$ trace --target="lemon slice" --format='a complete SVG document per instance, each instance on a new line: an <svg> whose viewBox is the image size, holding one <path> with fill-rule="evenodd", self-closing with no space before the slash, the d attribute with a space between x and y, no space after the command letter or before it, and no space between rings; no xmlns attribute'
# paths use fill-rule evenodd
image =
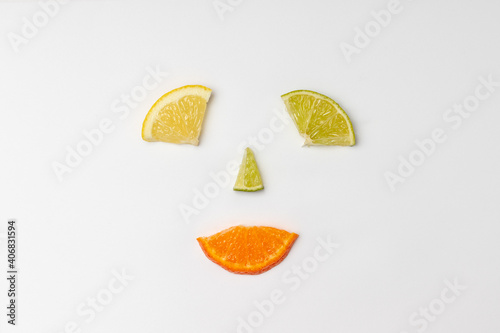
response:
<svg viewBox="0 0 500 333"><path fill-rule="evenodd" d="M257 164L253 153L250 148L246 148L241 165L239 171L236 182L233 188L236 191L241 191L252 192L260 190L264 188Z"/></svg>
<svg viewBox="0 0 500 333"><path fill-rule="evenodd" d="M305 145L328 145L351 146L355 144L355 137L353 128L350 119L343 109L332 99L326 96L313 91L303 90L298 90L287 93L281 96L286 106L287 110L294 122L301 136L305 138Z"/></svg>
<svg viewBox="0 0 500 333"><path fill-rule="evenodd" d="M146 141L152 142L157 141L167 142L181 144L187 144L198 145L202 124L204 117L206 106L211 94L211 89L200 85L187 85L173 90L163 95L151 108L144 121L142 131L142 138Z"/></svg>

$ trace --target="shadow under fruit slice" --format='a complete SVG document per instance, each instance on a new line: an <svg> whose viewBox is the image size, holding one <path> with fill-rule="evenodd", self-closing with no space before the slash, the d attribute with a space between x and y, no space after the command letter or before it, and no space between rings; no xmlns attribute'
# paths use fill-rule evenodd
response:
<svg viewBox="0 0 500 333"><path fill-rule="evenodd" d="M204 117L206 106L211 94L211 89L200 85L189 85L172 90L161 97L151 108L144 121L142 131L142 138L146 141L152 142L157 141L167 142L181 144L187 144L198 145L202 124Z"/></svg>
<svg viewBox="0 0 500 333"><path fill-rule="evenodd" d="M288 93L281 96L286 106L287 110L295 124L301 136L305 138L305 145L328 145L351 146L355 144L355 137L353 128L350 119L343 109L332 99L326 96L313 91L303 90L297 90Z"/></svg>
<svg viewBox="0 0 500 333"><path fill-rule="evenodd" d="M197 240L206 256L212 261L228 271L238 274L247 274L254 275L264 273L278 264L285 259L298 236L297 234L270 227L260 226L235 226L208 237L199 237Z"/></svg>

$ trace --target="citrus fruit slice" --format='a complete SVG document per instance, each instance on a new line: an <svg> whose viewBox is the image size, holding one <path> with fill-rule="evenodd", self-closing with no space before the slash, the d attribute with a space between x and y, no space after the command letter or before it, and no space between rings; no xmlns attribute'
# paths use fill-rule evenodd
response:
<svg viewBox="0 0 500 333"><path fill-rule="evenodd" d="M260 274L267 271L277 265L285 259L298 236L297 234L270 227L262 226L235 226L208 237L199 237L197 240L206 256L212 261L228 271L238 274L246 274L253 275Z"/></svg>
<svg viewBox="0 0 500 333"><path fill-rule="evenodd" d="M286 106L287 110L294 122L301 136L305 138L305 145L330 145L351 146L355 144L355 137L352 125L348 116L342 108L332 99L326 96L313 91L303 90L297 90L288 93L281 96Z"/></svg>
<svg viewBox="0 0 500 333"><path fill-rule="evenodd" d="M243 160L241 164L237 178L233 190L238 191L254 192L255 191L261 190L264 188L258 167L253 153L250 148L246 148L244 153Z"/></svg>
<svg viewBox="0 0 500 333"><path fill-rule="evenodd" d="M143 124L142 133L142 138L146 141L160 141L181 144L187 144L198 145L198 141L205 112L206 106L211 94L211 89L200 85L189 85L172 90L165 94L156 101L147 114Z"/></svg>

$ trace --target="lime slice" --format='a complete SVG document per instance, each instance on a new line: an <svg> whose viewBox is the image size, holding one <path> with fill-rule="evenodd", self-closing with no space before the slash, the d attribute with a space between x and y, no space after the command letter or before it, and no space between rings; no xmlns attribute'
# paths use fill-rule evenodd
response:
<svg viewBox="0 0 500 333"><path fill-rule="evenodd" d="M313 91L303 90L298 90L287 93L281 96L286 106L287 110L294 122L301 136L305 138L305 145L328 145L351 146L355 144L355 137L353 128L350 119L343 109L332 99L326 96Z"/></svg>
<svg viewBox="0 0 500 333"><path fill-rule="evenodd" d="M254 191L262 190L264 188L254 155L250 148L246 148L236 181L233 190L238 191L255 192Z"/></svg>

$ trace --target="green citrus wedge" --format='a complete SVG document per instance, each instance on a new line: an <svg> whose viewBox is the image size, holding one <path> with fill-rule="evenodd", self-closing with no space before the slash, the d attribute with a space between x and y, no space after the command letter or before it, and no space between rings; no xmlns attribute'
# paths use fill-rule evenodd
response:
<svg viewBox="0 0 500 333"><path fill-rule="evenodd" d="M253 153L250 148L246 148L244 154L243 158L235 184L232 190L238 191L255 192L263 189L264 188L258 167Z"/></svg>
<svg viewBox="0 0 500 333"><path fill-rule="evenodd" d="M286 106L287 110L294 122L301 136L305 138L305 145L328 145L351 146L355 144L355 137L353 128L350 119L343 109L332 99L326 96L313 91L303 90L297 90L288 93L281 96Z"/></svg>

